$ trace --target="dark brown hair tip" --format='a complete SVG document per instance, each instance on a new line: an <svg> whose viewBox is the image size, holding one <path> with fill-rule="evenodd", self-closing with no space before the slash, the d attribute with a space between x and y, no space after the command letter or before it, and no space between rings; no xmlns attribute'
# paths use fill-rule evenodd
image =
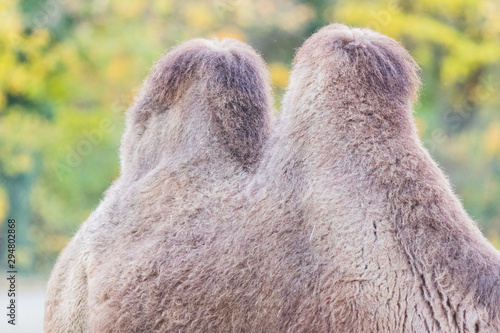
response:
<svg viewBox="0 0 500 333"><path fill-rule="evenodd" d="M268 77L265 64L258 54L249 46L235 39L229 38L208 40L199 38L190 40L172 48L154 65L144 85L143 98L149 105L153 104L162 108L169 108L179 100L189 85L211 76L208 74L224 68L232 70L234 75L238 74L238 68L231 68L231 66L240 65L254 67L254 75L259 75L268 82ZM238 64L235 64L235 57Z"/></svg>
<svg viewBox="0 0 500 333"><path fill-rule="evenodd" d="M405 48L393 39L367 28L352 28L337 23L320 29L306 41L299 51L294 62L296 65L303 64L312 68L316 64L328 63L333 76L342 74L344 78L340 82L364 82L363 86L372 97L380 98L389 103L405 106L416 101L420 84L419 67Z"/></svg>

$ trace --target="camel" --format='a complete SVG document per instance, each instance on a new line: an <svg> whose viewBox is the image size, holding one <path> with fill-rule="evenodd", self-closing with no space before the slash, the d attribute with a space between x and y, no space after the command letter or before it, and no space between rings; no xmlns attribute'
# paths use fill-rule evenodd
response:
<svg viewBox="0 0 500 333"><path fill-rule="evenodd" d="M334 24L318 30L298 49L279 119L273 124L264 64L245 46L245 56L226 56L253 70L232 72L231 79L212 79L217 71L197 71L197 62L210 63L207 48L184 56L182 45L158 63L130 112L122 145L122 175L106 194L105 199L80 230L58 260L49 284L45 327L48 332L484 332L500 332L500 253L488 242L465 211L445 175L421 144L412 114L420 83L418 66L407 51L393 39L373 31ZM213 92L214 81L226 88ZM225 98L208 108L212 99Z"/></svg>

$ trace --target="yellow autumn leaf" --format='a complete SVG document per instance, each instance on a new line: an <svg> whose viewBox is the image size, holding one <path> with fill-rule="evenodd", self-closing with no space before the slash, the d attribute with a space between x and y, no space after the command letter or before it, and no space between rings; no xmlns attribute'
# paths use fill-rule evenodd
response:
<svg viewBox="0 0 500 333"><path fill-rule="evenodd" d="M302 27L310 20L315 16L314 11L307 5L299 5L294 7L289 11L284 14L281 20L280 25L285 31L294 32Z"/></svg>
<svg viewBox="0 0 500 333"><path fill-rule="evenodd" d="M275 62L271 64L270 63L269 67L272 83L277 86L283 88L287 86L289 81L289 72L288 67L283 63L279 62Z"/></svg>
<svg viewBox="0 0 500 333"><path fill-rule="evenodd" d="M119 58L113 59L106 71L106 75L110 80L115 81L115 82L120 80L126 76L130 67L130 63L129 63L128 59L121 57Z"/></svg>
<svg viewBox="0 0 500 333"><path fill-rule="evenodd" d="M120 16L127 18L132 18L143 12L147 4L147 1L137 0L119 1L115 0L112 4L113 7Z"/></svg>
<svg viewBox="0 0 500 333"><path fill-rule="evenodd" d="M212 36L219 38L219 39L228 38L233 38L241 41L245 41L246 37L242 31L241 33L241 30L234 28L227 28L218 31Z"/></svg>
<svg viewBox="0 0 500 333"><path fill-rule="evenodd" d="M421 117L415 117L415 121L418 131L418 132L421 137L427 128L427 124L425 120Z"/></svg>
<svg viewBox="0 0 500 333"><path fill-rule="evenodd" d="M67 237L59 235L52 235L48 236L44 236L46 237L44 244L44 249L45 249L51 252L60 252L68 243L70 239Z"/></svg>
<svg viewBox="0 0 500 333"><path fill-rule="evenodd" d="M29 39L29 43L26 43L27 48L31 49L32 51L37 53L39 52L41 47L46 46L50 39L50 34L48 30L46 29L36 29L30 37Z"/></svg>
<svg viewBox="0 0 500 333"><path fill-rule="evenodd" d="M8 85L7 91L15 95L19 95L22 94L29 80L29 73L26 73L26 71L24 67L16 67L11 70L11 76Z"/></svg>
<svg viewBox="0 0 500 333"><path fill-rule="evenodd" d="M9 176L15 176L27 172L32 168L33 162L32 157L27 154L18 154L16 155L12 155L9 159L4 162L3 168L5 173Z"/></svg>
<svg viewBox="0 0 500 333"><path fill-rule="evenodd" d="M9 210L9 204L8 197L4 189L2 188L0 188L0 223L5 219Z"/></svg>
<svg viewBox="0 0 500 333"><path fill-rule="evenodd" d="M500 250L500 235L499 233L494 231L490 231L487 235L488 240L499 250ZM495 221L494 222L498 223L498 218L494 218Z"/></svg>
<svg viewBox="0 0 500 333"><path fill-rule="evenodd" d="M197 28L206 29L210 28L212 26L214 19L212 14L208 5L204 3L192 3L186 6L185 12L186 14L186 19L189 26L192 26Z"/></svg>
<svg viewBox="0 0 500 333"><path fill-rule="evenodd" d="M6 98L5 94L1 91L0 92L0 115L4 110L5 112L6 102Z"/></svg>
<svg viewBox="0 0 500 333"><path fill-rule="evenodd" d="M486 152L489 156L493 156L497 154L500 154L500 123L497 122L490 125L486 132L485 132L483 140L485 153Z"/></svg>
<svg viewBox="0 0 500 333"><path fill-rule="evenodd" d="M32 253L30 249L26 246L16 246L16 264L19 266L27 266L31 264L33 259Z"/></svg>
<svg viewBox="0 0 500 333"><path fill-rule="evenodd" d="M173 9L173 5L171 1L167 0L155 0L153 6L154 9L156 13L165 14L171 13Z"/></svg>

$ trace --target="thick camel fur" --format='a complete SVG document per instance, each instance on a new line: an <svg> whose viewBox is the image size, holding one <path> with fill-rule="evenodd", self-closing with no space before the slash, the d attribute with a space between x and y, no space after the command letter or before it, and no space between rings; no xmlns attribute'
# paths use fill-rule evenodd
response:
<svg viewBox="0 0 500 333"><path fill-rule="evenodd" d="M230 40L220 42L193 40L173 49L153 69L127 118L127 129L122 142L122 174L61 255L51 277L47 297L45 332L487 332L500 333L500 253L487 241L462 206L445 175L429 155L418 137L411 110L420 85L418 67L406 50L390 38L370 30L334 24L317 31L298 51L280 115L274 127L267 73L262 60L246 45Z"/></svg>

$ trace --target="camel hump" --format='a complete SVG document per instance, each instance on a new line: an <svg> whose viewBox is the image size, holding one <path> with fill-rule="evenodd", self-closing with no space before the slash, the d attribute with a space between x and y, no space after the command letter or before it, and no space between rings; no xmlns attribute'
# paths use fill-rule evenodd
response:
<svg viewBox="0 0 500 333"><path fill-rule="evenodd" d="M406 105L416 100L420 84L419 67L406 49L393 39L367 28L353 28L340 24L332 24L321 29L308 39L300 49L295 60L295 65L306 64L320 66L325 70L325 63L330 72L326 75L332 75L338 82L342 82L353 90L370 92L370 99L375 97L392 104Z"/></svg>
<svg viewBox="0 0 500 333"><path fill-rule="evenodd" d="M161 58L153 67L128 115L131 127L138 128L141 132L147 129L152 119L173 110L180 115L176 119L197 124L197 135L202 132L213 137L238 161L244 165L256 163L260 150L270 133L273 114L272 97L268 71L264 61L251 46L234 39L227 38L220 40L194 39L176 46ZM187 129L189 125L182 125Z"/></svg>
<svg viewBox="0 0 500 333"><path fill-rule="evenodd" d="M209 88L209 97L230 95L242 98L251 105L255 104L266 105L270 100L269 88L263 83L268 81L268 75L265 64L260 56L249 45L234 39L228 38L220 40L210 40L198 38L187 41L173 48L154 65L146 81L145 92L153 106L160 110L168 108L181 99L189 86L196 84L205 83L204 88Z"/></svg>

